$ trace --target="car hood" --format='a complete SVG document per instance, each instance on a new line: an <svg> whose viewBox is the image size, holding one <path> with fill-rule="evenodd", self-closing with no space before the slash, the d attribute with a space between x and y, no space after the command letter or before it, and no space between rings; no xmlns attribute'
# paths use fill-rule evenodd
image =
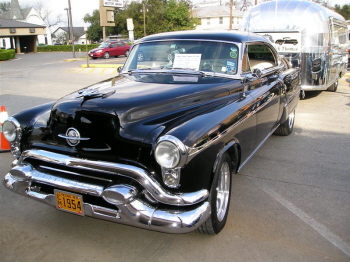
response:
<svg viewBox="0 0 350 262"><path fill-rule="evenodd" d="M185 78L178 82L173 82L174 76L166 75L146 75L135 77L129 77L119 76L93 85L70 94L58 100L52 107L46 129L41 126L36 127L43 132L38 136L39 142L52 146L62 146L86 152L98 152L114 151L115 155L133 158L147 136L148 143L153 143L158 137L149 137L153 130L159 127L165 128L175 121L179 124L182 118L187 119L189 115L196 115L205 108L217 106L226 97L230 94L230 89L235 81L231 80L206 79L205 81L200 79L203 83L192 83L193 79ZM68 133L72 128L79 133L81 140L78 146L67 139Z"/></svg>
<svg viewBox="0 0 350 262"><path fill-rule="evenodd" d="M92 52L92 53L96 52L100 50L104 50L104 48L96 48L91 50L90 49L89 53Z"/></svg>

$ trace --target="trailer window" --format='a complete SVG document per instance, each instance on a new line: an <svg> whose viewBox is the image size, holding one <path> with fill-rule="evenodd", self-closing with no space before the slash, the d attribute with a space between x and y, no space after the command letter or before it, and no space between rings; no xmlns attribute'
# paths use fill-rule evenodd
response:
<svg viewBox="0 0 350 262"><path fill-rule="evenodd" d="M249 62L251 70L257 68L261 70L262 70L273 67L277 65L275 57L272 51L268 46L264 45L249 45L248 48L248 54Z"/></svg>
<svg viewBox="0 0 350 262"><path fill-rule="evenodd" d="M333 44L346 44L347 42L347 37L348 29L345 27L337 25L334 25L334 39L335 43Z"/></svg>

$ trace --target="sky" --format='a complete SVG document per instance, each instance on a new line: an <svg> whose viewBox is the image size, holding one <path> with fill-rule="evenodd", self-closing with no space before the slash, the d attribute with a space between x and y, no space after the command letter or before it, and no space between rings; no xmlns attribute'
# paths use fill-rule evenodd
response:
<svg viewBox="0 0 350 262"><path fill-rule="evenodd" d="M93 10L100 8L99 7L99 0L70 0L71 4L73 21L73 26L84 26L83 18L87 13L92 14ZM21 7L22 6L32 6L34 3L39 2L43 3L45 6L49 7L52 12L54 18L58 16L56 15L61 15L61 19L64 21L59 26L68 26L67 19L67 11L63 9L68 8L68 0L18 0ZM337 4L341 6L347 4L349 4L349 0L329 0L330 5L333 6ZM204 0L195 0L192 2L199 2Z"/></svg>

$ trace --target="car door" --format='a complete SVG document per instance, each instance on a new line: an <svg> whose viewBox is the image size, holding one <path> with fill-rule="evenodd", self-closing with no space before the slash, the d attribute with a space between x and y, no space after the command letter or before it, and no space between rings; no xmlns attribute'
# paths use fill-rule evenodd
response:
<svg viewBox="0 0 350 262"><path fill-rule="evenodd" d="M117 48L118 50L117 45L117 43L111 43L109 47L109 50L110 56L117 56Z"/></svg>
<svg viewBox="0 0 350 262"><path fill-rule="evenodd" d="M116 55L124 55L126 51L126 45L122 42L118 42L117 44L116 51Z"/></svg>
<svg viewBox="0 0 350 262"><path fill-rule="evenodd" d="M254 98L254 110L256 114L256 146L259 146L274 130L277 124L277 121L280 115L281 93L283 85L278 78L278 72L276 54L267 44L261 42L257 43L250 43L246 49L251 76L248 89L250 90L249 94Z"/></svg>

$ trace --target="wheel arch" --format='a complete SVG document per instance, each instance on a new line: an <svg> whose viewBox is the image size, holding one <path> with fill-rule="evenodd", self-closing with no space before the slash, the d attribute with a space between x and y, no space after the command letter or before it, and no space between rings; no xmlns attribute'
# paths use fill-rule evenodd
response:
<svg viewBox="0 0 350 262"><path fill-rule="evenodd" d="M232 168L232 169L236 174L238 172L239 164L240 166L241 154L241 149L238 140L234 139L235 140L232 140L227 143L221 148L216 157L213 168L213 174L215 173L218 166L218 164L225 153L227 153L231 160Z"/></svg>

